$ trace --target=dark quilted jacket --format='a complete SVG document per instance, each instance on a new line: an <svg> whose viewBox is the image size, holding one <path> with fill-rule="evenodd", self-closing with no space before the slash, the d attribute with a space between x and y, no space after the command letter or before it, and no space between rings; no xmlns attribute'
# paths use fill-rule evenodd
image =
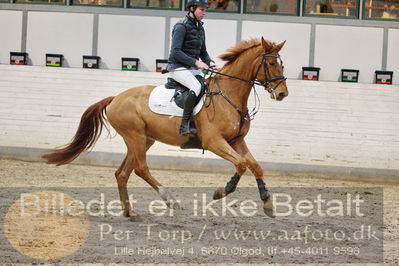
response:
<svg viewBox="0 0 399 266"><path fill-rule="evenodd" d="M209 65L212 60L210 58L206 48L205 41L205 32L201 21L197 24L194 19L187 15L177 23L175 25L172 32L172 45L169 60L172 69L183 67L189 68L194 66L196 61L200 58L204 62Z"/></svg>

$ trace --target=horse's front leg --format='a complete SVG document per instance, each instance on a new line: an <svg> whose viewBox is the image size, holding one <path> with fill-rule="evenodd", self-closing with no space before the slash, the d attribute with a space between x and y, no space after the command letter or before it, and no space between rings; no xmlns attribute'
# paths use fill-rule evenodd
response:
<svg viewBox="0 0 399 266"><path fill-rule="evenodd" d="M236 172L231 179L226 185L225 187L221 187L216 190L212 198L215 200L222 198L235 191L236 188L241 176L243 175L246 170L247 166L246 160L232 148L230 144L228 144L226 140L222 138L214 139L213 137L212 142L208 143L203 141L204 148L211 151L217 155L233 163L236 169Z"/></svg>
<svg viewBox="0 0 399 266"><path fill-rule="evenodd" d="M235 191L241 176L236 172L232 177L230 181L227 183L225 187L221 187L219 188L214 192L213 199L216 200L220 199Z"/></svg>
<svg viewBox="0 0 399 266"><path fill-rule="evenodd" d="M264 174L263 170L259 164L253 156L249 150L244 140L245 139L240 139L232 145L235 151L245 158L247 163L248 167L254 175L256 179L261 199L264 203L264 211L266 215L273 218L275 217L274 210L272 195L267 188L264 181Z"/></svg>

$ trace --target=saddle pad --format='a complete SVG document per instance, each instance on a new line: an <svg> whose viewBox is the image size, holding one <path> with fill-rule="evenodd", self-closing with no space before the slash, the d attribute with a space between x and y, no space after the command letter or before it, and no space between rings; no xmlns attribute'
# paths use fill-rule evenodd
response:
<svg viewBox="0 0 399 266"><path fill-rule="evenodd" d="M174 95L175 89L166 89L164 85L160 85L155 87L151 93L149 98L149 102L148 104L151 111L158 114L174 116L183 116L183 109L177 106L173 99L171 102L171 100ZM193 111L193 115L196 115L201 109L204 103L205 94L196 106L195 106Z"/></svg>

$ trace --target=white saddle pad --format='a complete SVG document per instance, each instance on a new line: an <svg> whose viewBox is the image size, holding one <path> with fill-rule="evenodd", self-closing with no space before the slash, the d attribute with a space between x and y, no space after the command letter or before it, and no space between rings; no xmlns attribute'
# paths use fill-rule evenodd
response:
<svg viewBox="0 0 399 266"><path fill-rule="evenodd" d="M177 106L174 100L171 101L175 91L174 89L166 89L164 85L160 85L155 87L151 93L149 99L149 107L151 111L158 114L174 116L183 116L183 109ZM205 94L195 107L193 111L193 115L196 115L201 109L204 103Z"/></svg>

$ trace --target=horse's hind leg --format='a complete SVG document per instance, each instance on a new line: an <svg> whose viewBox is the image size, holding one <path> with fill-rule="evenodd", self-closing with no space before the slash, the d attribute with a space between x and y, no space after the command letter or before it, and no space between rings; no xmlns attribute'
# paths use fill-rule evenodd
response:
<svg viewBox="0 0 399 266"><path fill-rule="evenodd" d="M132 171L136 167L134 159L134 152L131 150L129 148L127 154L122 163L118 169L115 173L115 176L117 180L118 188L123 211L123 215L126 217L137 218L138 214L131 209L131 207L128 195L127 187L127 183ZM146 151L153 145L154 141L147 141L146 146ZM129 145L126 143L127 147Z"/></svg>
<svg viewBox="0 0 399 266"><path fill-rule="evenodd" d="M138 214L134 212L131 208L128 195L127 187L127 183L131 173L135 166L133 153L129 148L126 156L124 160L118 169L115 173L115 175L117 182L120 198L121 203L123 211L123 215L126 217L130 217L133 219L138 217Z"/></svg>
<svg viewBox="0 0 399 266"><path fill-rule="evenodd" d="M138 214L134 212L131 208L128 195L127 187L127 183L131 173L133 171L134 167L134 161L133 157L132 152L128 150L128 153L125 158L123 162L119 168L115 173L115 175L117 182L120 197L121 205L122 203L123 215L126 217L131 217L133 218L138 216Z"/></svg>
<svg viewBox="0 0 399 266"><path fill-rule="evenodd" d="M134 150L134 154L135 166L134 170L135 174L139 176L149 184L153 188L159 193L161 198L164 200L168 207L174 208L178 208L180 207L178 203L162 185L151 175L146 161L146 152L149 148L154 142L153 140L149 140L144 136L130 136L127 138L127 142L130 148Z"/></svg>

